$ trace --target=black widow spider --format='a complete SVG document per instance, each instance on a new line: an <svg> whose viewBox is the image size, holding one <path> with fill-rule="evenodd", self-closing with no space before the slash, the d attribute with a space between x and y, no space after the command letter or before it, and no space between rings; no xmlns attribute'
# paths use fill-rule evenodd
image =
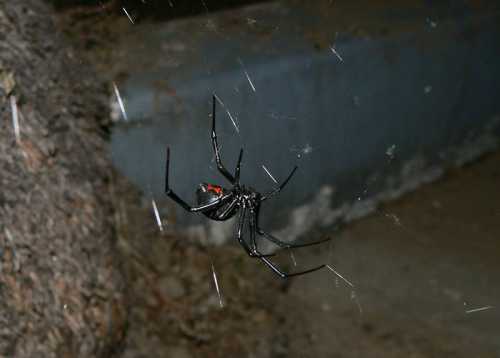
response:
<svg viewBox="0 0 500 358"><path fill-rule="evenodd" d="M226 169L221 160L215 127L216 99L213 95L212 116L212 126L211 139L218 170L233 185L230 190L217 185L201 183L196 192L198 206L191 206L178 196L169 186L170 147L167 147L165 191L168 196L188 212L200 212L212 220L223 221L233 217L239 211L238 227L236 235L237 240L250 257L258 258L280 277L285 278L309 273L321 269L327 265L322 265L303 271L291 273L285 273L267 258L275 254L262 254L258 249L256 239L256 233L280 247L289 249L321 244L329 239L303 244L292 244L281 241L260 228L258 222L260 206L262 202L272 197L281 191L289 181L297 169L296 165L286 179L276 188L268 193L263 195L251 188L240 184L240 168L244 149L240 150L238 161L235 170L234 176ZM245 216L249 212L249 222L251 246L243 239L242 234L245 222Z"/></svg>

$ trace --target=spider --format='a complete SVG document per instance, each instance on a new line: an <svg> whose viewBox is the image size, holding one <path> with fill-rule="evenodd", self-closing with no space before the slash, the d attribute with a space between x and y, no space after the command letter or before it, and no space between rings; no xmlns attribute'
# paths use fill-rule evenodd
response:
<svg viewBox="0 0 500 358"><path fill-rule="evenodd" d="M292 244L281 241L259 227L259 212L261 203L278 194L286 185L297 170L296 165L286 179L275 189L264 195L247 186L240 184L240 170L243 153L243 149L240 150L237 164L233 175L226 168L222 162L218 144L215 126L216 118L216 97L212 96L212 122L211 139L218 170L229 182L233 186L229 189L220 186L204 183L199 184L196 192L197 206L192 206L182 199L169 187L170 148L167 147L165 184L165 194L187 211L192 213L201 212L210 219L218 221L225 221L239 213L238 224L236 234L236 239L250 257L259 259L275 273L283 278L305 274L321 269L327 265L322 265L302 271L290 273L284 272L268 259L275 254L262 254L257 247L256 235L260 236L282 248L290 249L320 244L330 239L301 244ZM251 246L245 241L242 234L247 213L249 217L250 240Z"/></svg>

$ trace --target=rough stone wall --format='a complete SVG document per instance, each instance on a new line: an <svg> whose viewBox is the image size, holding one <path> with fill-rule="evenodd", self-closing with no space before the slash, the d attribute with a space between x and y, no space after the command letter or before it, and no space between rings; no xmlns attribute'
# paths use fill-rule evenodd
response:
<svg viewBox="0 0 500 358"><path fill-rule="evenodd" d="M77 357L110 356L118 349L125 333L126 317L123 301L124 283L113 246L112 211L108 186L110 165L105 154L103 134L100 126L107 114L103 87L59 37L52 21L52 10L40 0L6 1L0 2L0 276L0 357ZM18 136L14 121L17 106Z"/></svg>

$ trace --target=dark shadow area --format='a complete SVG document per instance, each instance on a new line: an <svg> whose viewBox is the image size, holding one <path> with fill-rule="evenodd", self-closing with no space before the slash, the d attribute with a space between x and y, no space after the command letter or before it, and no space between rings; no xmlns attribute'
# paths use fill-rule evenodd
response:
<svg viewBox="0 0 500 358"><path fill-rule="evenodd" d="M268 2L271 0L201 0L197 1L181 0L151 0L147 1L137 0L118 0L104 1L92 0L88 1L82 0L48 0L58 10L66 10L78 8L84 11L94 9L98 12L113 13L123 13L124 7L130 14L139 19L150 19L156 21L160 21L191 16L227 9L258 3Z"/></svg>

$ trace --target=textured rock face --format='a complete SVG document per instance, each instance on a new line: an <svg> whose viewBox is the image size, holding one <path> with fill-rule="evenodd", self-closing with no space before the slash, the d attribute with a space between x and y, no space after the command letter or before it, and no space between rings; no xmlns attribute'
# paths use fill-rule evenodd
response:
<svg viewBox="0 0 500 358"><path fill-rule="evenodd" d="M126 316L123 304L123 279L119 272L113 244L112 209L108 186L109 166L99 125L107 114L103 89L58 36L51 18L51 10L38 0L27 0L20 2L0 1L0 279L0 357L77 357L110 356L123 338Z"/></svg>

